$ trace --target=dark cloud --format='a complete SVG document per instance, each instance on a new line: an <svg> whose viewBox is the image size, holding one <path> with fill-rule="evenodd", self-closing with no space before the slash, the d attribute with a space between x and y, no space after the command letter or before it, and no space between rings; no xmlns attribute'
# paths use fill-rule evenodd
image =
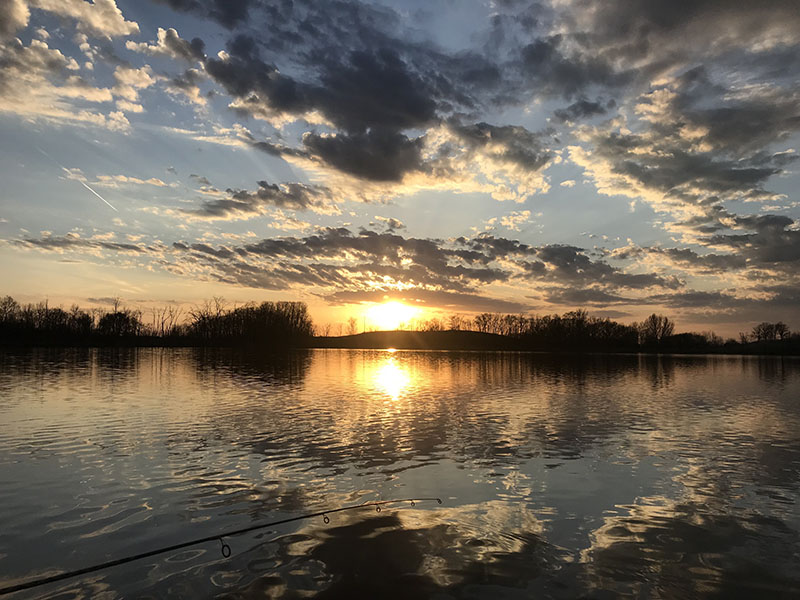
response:
<svg viewBox="0 0 800 600"><path fill-rule="evenodd" d="M619 88L633 79L633 71L615 69L611 62L594 52L579 53L566 50L572 40L561 34L539 39L521 48L520 54L521 70L537 93L552 96L575 97L591 87L599 87L603 89Z"/></svg>
<svg viewBox="0 0 800 600"><path fill-rule="evenodd" d="M239 109L265 115L287 113L300 117L306 112L318 110L337 127L355 134L362 134L371 128L381 128L393 131L426 126L434 121L436 114L436 105L432 91L425 81L411 71L397 53L388 49L380 49L374 54L363 52L351 52L345 62L336 62L331 56L319 57L320 83L302 82L282 73L274 66L262 60L255 39L240 34L229 43L229 56L206 61L206 71L232 95L240 99Z"/></svg>
<svg viewBox="0 0 800 600"><path fill-rule="evenodd" d="M361 132L367 127L387 128L401 130L429 125L436 115L435 91L430 84L407 65L395 50L380 47L376 52L352 52L347 63L327 61L321 77L324 91L316 99L321 109L335 124L348 131Z"/></svg>
<svg viewBox="0 0 800 600"><path fill-rule="evenodd" d="M253 0L154 0L169 6L175 10L187 12L192 12L209 17L229 29L233 28L247 19L250 5L257 3Z"/></svg>
<svg viewBox="0 0 800 600"><path fill-rule="evenodd" d="M305 151L289 147L285 145L271 142L265 140L257 141L250 134L247 138L251 140L252 147L260 151L275 157L292 156L307 158L311 158L311 156Z"/></svg>
<svg viewBox="0 0 800 600"><path fill-rule="evenodd" d="M116 242L105 240L101 240L86 238L82 238L74 234L68 234L63 236L46 236L39 238L27 238L20 240L15 240L14 244L20 247L27 248L34 248L53 251L84 250L102 249L121 252L146 253L154 249L143 245Z"/></svg>
<svg viewBox="0 0 800 600"><path fill-rule="evenodd" d="M166 87L171 91L183 93L191 98L198 97L200 93L199 84L206 79L204 74L199 69L186 69L183 73L170 79Z"/></svg>
<svg viewBox="0 0 800 600"><path fill-rule="evenodd" d="M778 154L757 164L732 159L718 158L707 152L694 152L679 145L672 145L669 140L663 138L659 141L645 138L638 134L612 134L594 139L596 143L595 151L601 156L611 160L615 174L626 176L645 187L664 193L677 191L682 188L698 189L705 192L721 194L735 192L746 195L757 195L766 180L782 171Z"/></svg>
<svg viewBox="0 0 800 600"><path fill-rule="evenodd" d="M382 130L372 130L367 133L350 135L342 134L326 136L307 134L303 137L303 143L310 153L318 157L327 164L339 170L361 178L377 181L400 181L407 172L422 169L421 148L421 138L411 139L400 133Z"/></svg>
<svg viewBox="0 0 800 600"><path fill-rule="evenodd" d="M120 302L120 297L88 297L85 301L95 304L102 304L115 305Z"/></svg>
<svg viewBox="0 0 800 600"><path fill-rule="evenodd" d="M260 180L258 189L254 191L240 190L227 190L229 197L205 201L198 209L183 209L183 213L197 218L216 219L244 219L263 214L266 209L271 207L294 210L315 210L325 212L335 211L331 192L327 187L295 183L275 184ZM207 178L191 175L203 185L211 185Z"/></svg>
<svg viewBox="0 0 800 600"><path fill-rule="evenodd" d="M507 238L498 238L488 234L483 234L470 239L459 238L457 242L478 253L472 260L487 262L503 258L511 260L517 258L519 266L524 269L528 277L545 281L552 281L580 286L593 284L634 289L640 289L657 286L673 289L681 287L682 283L674 277L663 277L652 273L642 274L630 274L601 260L593 260L584 249L568 245L549 245L534 247Z"/></svg>
<svg viewBox="0 0 800 600"><path fill-rule="evenodd" d="M203 186L210 186L212 185L210 181L207 177L192 173L188 176L194 180L198 183Z"/></svg>
<svg viewBox="0 0 800 600"><path fill-rule="evenodd" d="M786 140L795 132L800 131L800 89L795 85L784 87L776 85L737 87L733 88L713 82L706 67L700 66L686 71L676 77L669 88L670 96L666 102L663 94L646 96L642 105L663 104L657 108L658 119L654 125L658 132L677 139L681 130L689 129L695 132L691 137L692 143L708 146L715 151L734 157L771 158L758 154L766 148ZM784 156L784 161L791 161L792 157Z"/></svg>
<svg viewBox="0 0 800 600"><path fill-rule="evenodd" d="M744 269L747 264L746 259L742 256L735 254L717 254L713 253L709 254L701 255L689 248L651 248L647 251L653 254L666 256L673 262L690 270L695 273L719 273L731 270Z"/></svg>
<svg viewBox="0 0 800 600"><path fill-rule="evenodd" d="M751 47L768 38L797 41L793 37L800 28L800 17L794 0L771 0L761 4L738 0L683 0L676 2L669 0L626 0L600 5L590 0L579 0L568 5L565 17L571 30L584 34L575 37L587 50L607 56L665 69L703 50L713 53L719 53L738 46Z"/></svg>
<svg viewBox="0 0 800 600"><path fill-rule="evenodd" d="M577 284L582 283L596 283L608 285L616 288L620 287L634 289L642 289L656 286L674 289L682 287L682 283L675 277L664 277L653 273L637 274L626 273L600 260L592 260L588 257L583 249L567 245L549 245L538 248L537 257L548 266L545 276L550 279Z"/></svg>
<svg viewBox="0 0 800 600"><path fill-rule="evenodd" d="M699 308L720 309L724 310L751 305L756 301L751 299L741 298L725 292L719 291L708 292L704 291L686 291L681 293L652 295L641 300L640 303L659 305L674 308Z"/></svg>
<svg viewBox="0 0 800 600"><path fill-rule="evenodd" d="M364 291L374 290L376 281L399 280L424 289L447 288L451 291L466 292L473 286L505 279L508 275L499 269L470 267L452 263L447 251L439 247L435 241L401 237L387 232L382 234L364 230L355 235L346 229L329 228L303 238L291 237L266 239L256 243L235 247L213 247L206 244L172 244L175 250L186 253L205 264L214 278L243 285L278 289L294 285L307 285Z"/></svg>
<svg viewBox="0 0 800 600"><path fill-rule="evenodd" d="M581 306L590 305L598 305L605 306L617 304L630 304L632 300L598 288L551 288L545 291L545 299L551 303L561 305Z"/></svg>
<svg viewBox="0 0 800 600"><path fill-rule="evenodd" d="M558 109L554 111L554 115L560 122L571 122L586 118L604 115L611 109L616 107L615 101L611 100L604 102L599 99L596 101L590 101L586 99L581 99L563 109Z"/></svg>
<svg viewBox="0 0 800 600"><path fill-rule="evenodd" d="M739 255L755 263L768 264L797 263L800 259L800 230L797 223L790 217L779 215L736 216L734 220L736 228L754 230L754 233L734 234L716 234L707 239L707 244L726 247L736 251ZM787 268L797 268L788 264Z"/></svg>
<svg viewBox="0 0 800 600"><path fill-rule="evenodd" d="M451 129L468 150L482 149L487 146L491 145L493 149L491 156L494 160L518 166L528 171L537 171L543 168L552 158L551 152L545 148L546 133L534 133L521 126L496 126L483 122L469 125L451 125Z"/></svg>

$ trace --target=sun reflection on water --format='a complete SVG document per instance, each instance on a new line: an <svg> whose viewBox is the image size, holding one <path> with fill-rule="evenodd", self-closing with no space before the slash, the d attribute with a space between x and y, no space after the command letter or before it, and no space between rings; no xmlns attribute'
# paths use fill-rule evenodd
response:
<svg viewBox="0 0 800 600"><path fill-rule="evenodd" d="M410 386L412 379L409 371L398 363L393 355L382 364L376 368L373 377L373 382L378 389L389 396L393 400L397 400Z"/></svg>

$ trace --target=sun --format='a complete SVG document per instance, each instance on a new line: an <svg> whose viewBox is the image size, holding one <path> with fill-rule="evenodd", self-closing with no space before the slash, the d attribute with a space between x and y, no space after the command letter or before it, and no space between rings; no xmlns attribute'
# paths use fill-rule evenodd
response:
<svg viewBox="0 0 800 600"><path fill-rule="evenodd" d="M398 329L401 324L406 323L415 317L420 310L397 301L389 301L380 304L376 304L369 307L366 312L366 317L370 326L382 331Z"/></svg>

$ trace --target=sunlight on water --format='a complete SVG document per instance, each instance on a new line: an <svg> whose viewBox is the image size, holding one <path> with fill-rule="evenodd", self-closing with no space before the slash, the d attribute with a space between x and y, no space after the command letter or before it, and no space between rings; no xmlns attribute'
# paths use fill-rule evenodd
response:
<svg viewBox="0 0 800 600"><path fill-rule="evenodd" d="M257 523L377 499L442 496L444 504L337 514L327 524L318 519L227 539L234 553L225 561L213 543L58 584L20 597L296 597L325 591L333 597L608 597L800 596L796 559L800 552L800 404L800 363L794 359L723 357L565 357L501 353L318 350L271 358L233 351L159 350L59 350L0 355L0 586Z"/></svg>
<svg viewBox="0 0 800 600"><path fill-rule="evenodd" d="M372 378L376 388L389 396L392 400L396 400L408 389L411 384L411 375L407 369L399 365L393 356L381 364L376 366Z"/></svg>

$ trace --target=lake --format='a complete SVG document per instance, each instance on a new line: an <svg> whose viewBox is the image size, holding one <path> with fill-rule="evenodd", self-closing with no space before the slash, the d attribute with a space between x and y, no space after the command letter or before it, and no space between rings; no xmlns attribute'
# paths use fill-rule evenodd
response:
<svg viewBox="0 0 800 600"><path fill-rule="evenodd" d="M303 520L225 539L233 554L224 559L217 540L16 594L26 598L531 598L607 598L800 597L800 360L788 358L684 356L563 356L517 353L315 350L274 357L238 351L183 349L74 349L0 353L0 587L247 526L369 501L440 496L442 505L429 501L359 509Z"/></svg>

